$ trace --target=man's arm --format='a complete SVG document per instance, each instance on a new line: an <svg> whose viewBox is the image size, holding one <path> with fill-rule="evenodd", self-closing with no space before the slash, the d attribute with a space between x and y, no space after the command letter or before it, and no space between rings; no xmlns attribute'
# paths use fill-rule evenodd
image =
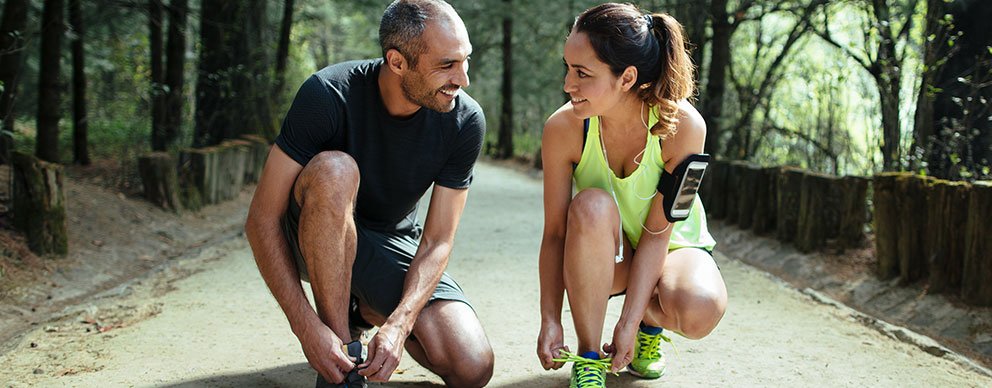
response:
<svg viewBox="0 0 992 388"><path fill-rule="evenodd" d="M274 145L271 149L250 206L245 226L246 237L250 244L261 275L289 321L293 332L298 338L311 365L328 380L339 382L343 380L342 370L349 371L354 365L341 350L341 340L320 319L305 296L295 264L291 258L290 249L281 229L281 220L287 209L294 181L302 169L301 165L284 153L279 147Z"/></svg>
<svg viewBox="0 0 992 388"><path fill-rule="evenodd" d="M407 273L400 302L397 307L370 342L367 366L361 373L369 377L370 381L387 381L399 363L405 341L411 332L419 314L429 300L438 284L447 265L457 227L467 199L468 189L456 189L435 185L433 191L421 241Z"/></svg>

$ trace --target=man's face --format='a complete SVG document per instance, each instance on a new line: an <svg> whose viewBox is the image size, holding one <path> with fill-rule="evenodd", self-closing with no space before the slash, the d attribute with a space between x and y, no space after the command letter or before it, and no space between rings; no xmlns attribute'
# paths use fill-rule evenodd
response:
<svg viewBox="0 0 992 388"><path fill-rule="evenodd" d="M440 112L450 112L455 107L455 98L461 88L469 86L468 69L468 59L472 49L467 32L461 20L456 18L452 20L429 21L421 37L425 45L426 51L419 56L416 67L411 68L401 79L401 88L405 97L415 104Z"/></svg>

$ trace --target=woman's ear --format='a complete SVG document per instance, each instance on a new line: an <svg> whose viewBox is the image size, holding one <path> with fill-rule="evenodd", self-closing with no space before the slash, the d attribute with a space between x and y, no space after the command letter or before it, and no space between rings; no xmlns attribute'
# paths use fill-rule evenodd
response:
<svg viewBox="0 0 992 388"><path fill-rule="evenodd" d="M632 66L628 66L623 72L620 76L620 83L621 89L625 92L630 91L633 87L637 80L638 76L638 71L636 67Z"/></svg>

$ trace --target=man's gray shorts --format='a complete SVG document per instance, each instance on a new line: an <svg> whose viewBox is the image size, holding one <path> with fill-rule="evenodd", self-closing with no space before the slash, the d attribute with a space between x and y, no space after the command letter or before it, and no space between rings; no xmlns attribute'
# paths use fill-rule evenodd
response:
<svg viewBox="0 0 992 388"><path fill-rule="evenodd" d="M415 237L400 233L390 233L373 230L363 226L356 216L357 244L356 257L353 265L350 289L351 294L380 314L388 317L396 308L401 298L405 277L419 244ZM299 246L298 227L301 210L292 193L289 197L289 207L282 221L282 228L293 256L301 278L305 281L309 281L306 263ZM459 285L445 272L442 277L430 300L456 300L471 306Z"/></svg>

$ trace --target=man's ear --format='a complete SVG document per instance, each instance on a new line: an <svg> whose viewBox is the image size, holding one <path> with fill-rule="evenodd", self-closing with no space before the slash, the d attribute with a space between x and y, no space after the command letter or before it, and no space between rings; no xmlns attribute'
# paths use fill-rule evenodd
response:
<svg viewBox="0 0 992 388"><path fill-rule="evenodd" d="M619 79L621 88L625 92L632 89L638 77L638 72L636 67L632 66L628 66L621 74Z"/></svg>
<svg viewBox="0 0 992 388"><path fill-rule="evenodd" d="M385 56L385 61L389 69L398 75L403 75L409 68L409 63L405 57L402 53L395 49L388 49Z"/></svg>

